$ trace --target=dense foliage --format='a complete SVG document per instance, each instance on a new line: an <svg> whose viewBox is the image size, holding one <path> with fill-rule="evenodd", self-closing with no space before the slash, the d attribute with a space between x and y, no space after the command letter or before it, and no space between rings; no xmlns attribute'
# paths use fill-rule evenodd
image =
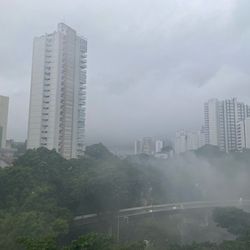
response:
<svg viewBox="0 0 250 250"><path fill-rule="evenodd" d="M50 151L44 148L36 150L30 150L16 161L13 167L0 169L0 249L19 249L17 239L27 237L38 240L48 237L53 237L63 242L64 237L69 231L71 227L73 217L80 214L95 213L101 214L107 211L116 212L119 208L138 206L142 204L147 199L148 191L153 184L151 182L151 177L138 166L125 160L121 160L117 157L111 154L103 145L100 144L87 148L85 158L78 160L66 160L54 151Z"/></svg>
<svg viewBox="0 0 250 250"><path fill-rule="evenodd" d="M218 225L238 237L237 241L226 241L220 244L210 243L196 244L180 246L181 239L176 221L148 218L142 221L131 221L126 228L126 224L121 227L122 244L118 245L108 236L88 234L71 243L82 233L74 226L73 217L83 214L96 213L100 216L108 212L114 216L119 209L153 204L186 201L216 199L220 197L235 199L250 197L248 179L250 175L250 156L249 152L226 155L219 152L213 147L206 148L167 161L144 155L129 157L123 160L110 153L101 143L87 148L85 157L78 160L66 160L54 151L50 151L44 148L28 151L15 162L14 166L0 170L0 249L64 249L76 249L91 250L100 249L99 244L107 245L107 249L139 250L145 248L144 243L127 245L128 242L149 240L148 249L246 249L250 227L250 219L249 214L236 210L215 210L214 219ZM86 229L85 233L92 230Z"/></svg>

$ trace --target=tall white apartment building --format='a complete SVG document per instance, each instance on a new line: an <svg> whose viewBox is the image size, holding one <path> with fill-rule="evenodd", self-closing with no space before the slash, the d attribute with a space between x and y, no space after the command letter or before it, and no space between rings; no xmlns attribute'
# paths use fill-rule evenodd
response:
<svg viewBox="0 0 250 250"><path fill-rule="evenodd" d="M219 101L216 99L212 99L210 100L204 104L204 112L205 124L205 128L206 144L214 145L218 145L219 141L219 133L218 135L219 127L218 128L219 120Z"/></svg>
<svg viewBox="0 0 250 250"><path fill-rule="evenodd" d="M142 141L140 140L136 140L134 143L134 154L137 155L142 153Z"/></svg>
<svg viewBox="0 0 250 250"><path fill-rule="evenodd" d="M33 49L32 68L29 118L27 147L30 149L41 147L45 147L49 149L54 149L67 159L81 157L84 153L85 114L86 102L86 88L87 44L86 39L78 35L75 30L60 22L56 31L52 33L43 35L34 39Z"/></svg>
<svg viewBox="0 0 250 250"><path fill-rule="evenodd" d="M199 132L198 130L199 144L199 148L200 148L206 145L206 136L205 129L203 126Z"/></svg>
<svg viewBox="0 0 250 250"><path fill-rule="evenodd" d="M152 137L144 137L142 140L142 153L145 154L150 155L154 154L154 141Z"/></svg>
<svg viewBox="0 0 250 250"><path fill-rule="evenodd" d="M243 103L239 102L235 98L220 101L216 99L212 99L207 102L204 107L205 126L206 142L207 144L219 146L220 150L225 152L236 151L237 149L237 122L241 121L250 116L250 110L249 106Z"/></svg>
<svg viewBox="0 0 250 250"><path fill-rule="evenodd" d="M9 97L1 96L0 97L0 148L5 148L6 146L6 141L7 129L8 117L9 101Z"/></svg>
<svg viewBox="0 0 250 250"><path fill-rule="evenodd" d="M156 140L155 143L155 153L159 153L163 151L162 150L164 146L164 141L162 140Z"/></svg>
<svg viewBox="0 0 250 250"><path fill-rule="evenodd" d="M205 145L205 135L202 130L198 131L189 131L181 130L176 132L175 143L175 153L178 154L183 153L187 151L196 150Z"/></svg>
<svg viewBox="0 0 250 250"><path fill-rule="evenodd" d="M155 149L156 141L151 137L145 137L139 140L136 140L134 143L134 154L142 154L153 155L155 153L156 147Z"/></svg>
<svg viewBox="0 0 250 250"><path fill-rule="evenodd" d="M176 132L174 144L175 152L177 154L183 153L187 151L187 138L186 131L182 130Z"/></svg>
<svg viewBox="0 0 250 250"><path fill-rule="evenodd" d="M247 119L242 120L237 123L237 147L238 151L243 151L245 149L250 149L250 118L245 118Z"/></svg>

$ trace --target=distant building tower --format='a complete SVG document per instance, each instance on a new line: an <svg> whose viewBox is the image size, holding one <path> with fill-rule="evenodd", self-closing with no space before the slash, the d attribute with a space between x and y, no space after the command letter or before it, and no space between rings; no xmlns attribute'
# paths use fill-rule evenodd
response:
<svg viewBox="0 0 250 250"><path fill-rule="evenodd" d="M186 131L182 130L181 131L177 131L176 133L175 140L175 153L178 154L183 153L187 151L187 136Z"/></svg>
<svg viewBox="0 0 250 250"><path fill-rule="evenodd" d="M205 127L205 133L206 139L205 137L206 143L206 144L215 145L217 146L218 144L219 136L218 132L219 134L219 101L216 99L212 99L205 103L204 107Z"/></svg>
<svg viewBox="0 0 250 250"><path fill-rule="evenodd" d="M142 153L145 154L150 155L154 154L154 146L153 139L150 137L144 137L142 140Z"/></svg>
<svg viewBox="0 0 250 250"><path fill-rule="evenodd" d="M205 104L204 108L205 126L206 144L214 145L219 146L220 150L226 152L237 151L237 122L241 121L250 116L250 110L249 106L243 103L237 102L237 98L234 98L221 101L214 99L210 100Z"/></svg>
<svg viewBox="0 0 250 250"><path fill-rule="evenodd" d="M247 119L238 122L237 125L237 147L238 151L243 151L245 149L250 149L250 118L245 118Z"/></svg>
<svg viewBox="0 0 250 250"><path fill-rule="evenodd" d="M134 143L134 154L137 155L142 153L142 141L140 140L136 140Z"/></svg>
<svg viewBox="0 0 250 250"><path fill-rule="evenodd" d="M198 131L189 131L181 130L176 132L175 143L175 153L178 154L188 151L196 150L205 145L205 134L202 130Z"/></svg>
<svg viewBox="0 0 250 250"><path fill-rule="evenodd" d="M162 150L164 146L164 142L161 140L156 140L155 143L155 153L159 153L163 151Z"/></svg>
<svg viewBox="0 0 250 250"><path fill-rule="evenodd" d="M200 131L198 131L199 141L199 148L200 148L206 145L206 138L205 127L202 127Z"/></svg>
<svg viewBox="0 0 250 250"><path fill-rule="evenodd" d="M9 98L10 97L0 96L0 97L0 148L5 148L6 146L7 126L8 120Z"/></svg>
<svg viewBox="0 0 250 250"><path fill-rule="evenodd" d="M31 149L41 147L45 147L49 149L54 149L67 159L81 157L84 153L85 114L86 98L86 76L87 40L77 35L76 31L61 22L58 26L57 31L35 38L33 48L32 71L31 84L29 117L28 134L27 148Z"/></svg>
<svg viewBox="0 0 250 250"><path fill-rule="evenodd" d="M199 133L197 132L187 132L187 136L186 134L187 140L187 151L193 150L197 150L199 147Z"/></svg>

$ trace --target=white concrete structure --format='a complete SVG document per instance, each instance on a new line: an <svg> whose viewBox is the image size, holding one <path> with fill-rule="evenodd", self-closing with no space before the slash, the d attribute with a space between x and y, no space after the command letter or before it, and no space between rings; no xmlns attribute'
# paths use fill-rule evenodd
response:
<svg viewBox="0 0 250 250"><path fill-rule="evenodd" d="M205 105L204 109L205 125L206 142L207 144L219 146L221 151L229 152L237 150L237 122L241 121L250 116L250 110L249 106L243 103L238 102L236 98L220 101L216 99L209 100Z"/></svg>
<svg viewBox="0 0 250 250"><path fill-rule="evenodd" d="M250 118L245 118L247 119L238 122L237 125L237 147L238 151L243 151L245 149L250 149Z"/></svg>
<svg viewBox="0 0 250 250"><path fill-rule="evenodd" d="M194 150L195 150L199 148L199 132L187 132L187 151Z"/></svg>
<svg viewBox="0 0 250 250"><path fill-rule="evenodd" d="M0 97L0 148L5 148L6 146L7 127L8 122L8 118L9 102L9 97L1 96Z"/></svg>
<svg viewBox="0 0 250 250"><path fill-rule="evenodd" d="M134 143L134 154L137 155L142 153L142 141L140 140L136 140Z"/></svg>
<svg viewBox="0 0 250 250"><path fill-rule="evenodd" d="M219 101L216 99L212 99L205 103L204 108L205 125L206 137L206 143L212 145L218 145L219 136L218 131L218 127L219 121L218 123L219 117Z"/></svg>
<svg viewBox="0 0 250 250"><path fill-rule="evenodd" d="M83 156L84 150L85 117L86 95L86 68L87 46L87 40L77 35L75 31L63 23L59 23L57 31L34 39L32 65L31 88L27 148L31 149L43 146L49 149L54 149L67 159Z"/></svg>
<svg viewBox="0 0 250 250"><path fill-rule="evenodd" d="M161 153L164 146L164 142L161 140L156 140L155 143L155 153Z"/></svg>
<svg viewBox="0 0 250 250"><path fill-rule="evenodd" d="M152 137L144 137L142 140L142 153L145 154L150 155L154 154L154 142Z"/></svg>
<svg viewBox="0 0 250 250"><path fill-rule="evenodd" d="M201 131L188 131L182 130L176 132L175 143L175 153L178 154L183 153L187 151L196 150L205 145L205 134Z"/></svg>
<svg viewBox="0 0 250 250"><path fill-rule="evenodd" d="M175 153L178 154L183 153L187 151L187 136L186 131L182 130L181 131L177 131L176 133L174 146L175 148Z"/></svg>
<svg viewBox="0 0 250 250"><path fill-rule="evenodd" d="M199 148L200 148L206 145L206 136L205 129L203 126L199 132L198 130L199 144Z"/></svg>

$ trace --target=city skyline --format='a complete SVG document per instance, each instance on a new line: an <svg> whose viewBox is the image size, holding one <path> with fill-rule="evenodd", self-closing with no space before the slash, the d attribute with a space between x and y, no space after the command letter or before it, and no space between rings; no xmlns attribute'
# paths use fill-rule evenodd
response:
<svg viewBox="0 0 250 250"><path fill-rule="evenodd" d="M181 2L183 3L160 1L154 5L154 13L161 11L160 17L151 13L149 1L145 1L142 6L137 3L114 2L110 1L104 5L89 2L85 5L79 2L75 5L63 3L59 12L56 6L50 6L47 1L37 4L30 2L29 7L24 2L21 8L13 8L12 3L4 4L0 11L3 25L9 33L3 32L3 40L4 46L1 46L0 83L1 94L10 96L10 113L8 138L13 138L17 140L25 140L27 133L32 44L33 37L54 29L55 25L63 19L65 12L65 23L87 37L90 43L89 52L89 66L88 81L89 85L86 137L87 143L91 144L100 141L107 145L129 144L135 138L151 134L160 134L174 135L175 131L181 129L184 123L187 129L199 129L203 114L202 105L204 101L212 97L220 99L226 99L235 96L246 103L250 103L250 98L248 94L250 90L250 79L248 67L249 55L248 43L249 37L247 23L250 16L246 12L249 6L249 2L243 1L236 3L232 0L226 1L220 1ZM9 22L9 16L13 16L13 22ZM82 16L82 9L86 11ZM16 120L20 122L16 127ZM47 15L49 9L51 15ZM44 20L44 16L49 17Z"/></svg>

